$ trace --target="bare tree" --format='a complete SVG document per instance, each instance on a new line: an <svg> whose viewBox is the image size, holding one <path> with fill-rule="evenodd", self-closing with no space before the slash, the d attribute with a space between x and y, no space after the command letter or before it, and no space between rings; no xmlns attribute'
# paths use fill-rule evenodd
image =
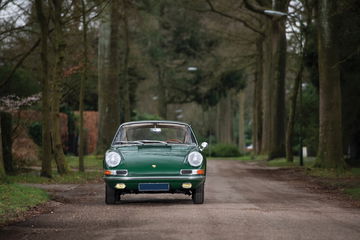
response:
<svg viewBox="0 0 360 240"><path fill-rule="evenodd" d="M337 16L339 1L333 0L320 0L318 3L318 49L319 53L318 60L319 61L320 107L319 114L320 118L319 141L319 145L318 156L316 165L319 167L329 168L344 169L345 164L343 156L342 135L342 119L341 96L340 76L338 50L337 37L337 27L339 23Z"/></svg>
<svg viewBox="0 0 360 240"><path fill-rule="evenodd" d="M62 8L63 0L52 0L52 4L50 4L52 8L52 18L54 25L54 60L55 58L54 70L52 76L52 87L51 91L52 95L51 99L52 115L52 126L51 130L52 144L52 148L55 160L57 165L57 169L59 174L66 174L68 171L62 144L60 124L60 100L62 92L61 86L63 82L63 69L65 50L66 45L63 32L62 12Z"/></svg>
<svg viewBox="0 0 360 240"><path fill-rule="evenodd" d="M269 16L266 10L273 10L281 12L287 12L289 0L274 0L276 1L263 0L259 1L245 0L244 3L249 10L267 17L268 20L265 24L266 39L264 47L265 58L264 59L266 64L264 72L264 92L263 104L264 109L263 122L263 128L262 152L268 155L268 159L285 156L285 80L286 58L286 48L285 25L285 21L284 17L273 16Z"/></svg>
<svg viewBox="0 0 360 240"><path fill-rule="evenodd" d="M99 110L99 136L97 148L97 152L102 153L108 147L111 142L113 135L117 128L120 122L120 98L119 69L120 65L119 56L119 41L120 35L119 28L121 20L120 5L120 1L112 1L110 8L110 36L109 47L104 49L104 50L109 52L103 54L108 55L109 62L102 65L106 69L98 69L103 72L99 79L99 96L98 94L99 102L98 106Z"/></svg>
<svg viewBox="0 0 360 240"><path fill-rule="evenodd" d="M5 181L3 180L7 177L6 176L4 165L3 152L2 141L2 137L1 120L1 114L0 116L0 182Z"/></svg>
<svg viewBox="0 0 360 240"><path fill-rule="evenodd" d="M240 152L243 153L245 152L245 92L244 90L240 90L238 94L239 110L239 141L238 143Z"/></svg>
<svg viewBox="0 0 360 240"><path fill-rule="evenodd" d="M82 15L83 35L82 34L83 40L83 60L84 58L83 68L80 85L79 104L80 123L79 124L79 171L83 172L85 171L84 162L84 148L85 144L84 127L84 94L85 82L87 82L88 72L88 44L87 35L88 25L85 0L81 0L82 11Z"/></svg>
<svg viewBox="0 0 360 240"><path fill-rule="evenodd" d="M52 177L51 168L51 161L52 157L51 150L51 131L50 133L51 126L50 95L49 97L50 88L49 83L48 64L49 66L48 57L48 42L49 30L48 19L45 14L42 0L35 0L35 4L38 21L40 26L41 34L41 58L42 72L41 76L42 88L42 152L41 157L42 163L41 176L48 177Z"/></svg>

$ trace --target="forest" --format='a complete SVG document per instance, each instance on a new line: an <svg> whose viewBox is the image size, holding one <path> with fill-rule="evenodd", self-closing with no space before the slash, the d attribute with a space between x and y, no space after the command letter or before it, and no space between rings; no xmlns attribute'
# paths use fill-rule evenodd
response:
<svg viewBox="0 0 360 240"><path fill-rule="evenodd" d="M42 177L52 178L54 165L58 174L65 175L70 171L66 159L67 155L78 156L78 171L85 172L84 156L90 154L103 155L120 124L124 122L155 119L183 121L191 124L198 138L209 143L208 156L226 154L259 156L269 161L283 157L290 163L296 158L314 157L314 167L342 171L360 165L360 1L353 0L148 0L0 0L0 178L5 181L7 175L17 174L23 168L39 162ZM89 138L94 135L96 140L90 150ZM94 121L90 128L90 117Z"/></svg>

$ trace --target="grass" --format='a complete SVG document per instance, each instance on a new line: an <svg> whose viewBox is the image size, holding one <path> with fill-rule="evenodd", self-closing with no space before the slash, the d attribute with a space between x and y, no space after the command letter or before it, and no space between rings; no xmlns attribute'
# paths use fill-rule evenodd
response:
<svg viewBox="0 0 360 240"><path fill-rule="evenodd" d="M207 157L207 160L235 160L248 162L255 161L259 161L265 159L265 157L260 155L259 156L247 155L242 155L244 156L234 157Z"/></svg>
<svg viewBox="0 0 360 240"><path fill-rule="evenodd" d="M102 175L102 156L89 155L85 157L84 161L85 165L85 172L78 172L78 157L72 156L67 156L66 159L70 170L68 174L63 175L59 175L56 170L56 166L57 165L53 164L52 178L46 178L40 176L40 168L28 169L14 176L7 176L7 181L14 183L26 183L49 184L73 184L86 183L92 181L99 180Z"/></svg>
<svg viewBox="0 0 360 240"><path fill-rule="evenodd" d="M328 178L360 178L360 168L353 168L342 171L338 171L334 169L329 169L315 168L311 168L308 172L309 175L317 177Z"/></svg>
<svg viewBox="0 0 360 240"><path fill-rule="evenodd" d="M279 158L269 161L266 162L267 166L276 167L296 167L300 166L300 161L299 157L294 157L294 161L292 162L287 162L285 158ZM310 167L314 164L315 160L315 158L313 157L308 157L303 159L305 168L306 167Z"/></svg>
<svg viewBox="0 0 360 240"><path fill-rule="evenodd" d="M24 186L17 184L0 184L0 225L6 222L31 208L41 203L48 202L49 196L46 192L42 190L37 188Z"/></svg>
<svg viewBox="0 0 360 240"><path fill-rule="evenodd" d="M323 184L333 189L337 189L343 192L348 195L355 200L360 200L360 168L354 168L348 169L344 171L338 171L334 169L313 168L316 158L312 157L313 158L304 158L304 166L306 170L305 173L310 176L315 177ZM287 162L285 158L281 158L272 160L266 162L267 166L287 168L292 167L300 167L299 161L299 157L295 157L293 162Z"/></svg>
<svg viewBox="0 0 360 240"><path fill-rule="evenodd" d="M11 182L18 183L27 183L50 184L65 184L86 183L92 181L94 181L100 179L102 175L102 171L90 171L82 173L81 172L71 171L67 174L61 176L55 171L53 171L52 178L48 178L42 177L40 175L40 171L29 171L31 172L27 172L19 174L15 176L8 176L8 180Z"/></svg>
<svg viewBox="0 0 360 240"><path fill-rule="evenodd" d="M101 155L87 155L89 156L85 156L84 159L85 169L102 169L103 165L103 156ZM77 156L67 156L66 158L69 168L73 168L77 169L79 164L79 160Z"/></svg>
<svg viewBox="0 0 360 240"><path fill-rule="evenodd" d="M356 187L354 188L348 188L344 189L344 192L349 195L354 199L356 200L360 200L360 187Z"/></svg>
<svg viewBox="0 0 360 240"><path fill-rule="evenodd" d="M44 202L48 201L49 197L47 193L40 189L32 187L24 186L18 183L54 184L65 184L84 183L101 180L102 174L102 161L101 156L86 156L84 160L86 172L77 172L78 162L78 158L73 156L67 156L66 158L69 168L71 169L69 173L61 176L56 171L56 166L53 166L52 178L40 177L40 169L38 166L34 169L28 169L14 176L7 176L6 179L7 184L0 184L0 224L3 224L17 218L19 216L30 208Z"/></svg>

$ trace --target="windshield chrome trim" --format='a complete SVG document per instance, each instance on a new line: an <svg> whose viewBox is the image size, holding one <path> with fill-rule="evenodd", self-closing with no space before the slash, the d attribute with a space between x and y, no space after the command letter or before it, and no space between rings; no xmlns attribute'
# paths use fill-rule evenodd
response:
<svg viewBox="0 0 360 240"><path fill-rule="evenodd" d="M115 144L115 141L116 137L123 126L139 124L153 124L155 123L173 125L181 125L187 127L190 131L194 137L195 143L198 147L199 146L196 135L195 134L190 124L189 124L182 122L173 121L159 120L146 120L144 121L135 121L122 123L118 128L112 140L111 145L112 146L120 146L117 144ZM191 144L193 144L192 142Z"/></svg>

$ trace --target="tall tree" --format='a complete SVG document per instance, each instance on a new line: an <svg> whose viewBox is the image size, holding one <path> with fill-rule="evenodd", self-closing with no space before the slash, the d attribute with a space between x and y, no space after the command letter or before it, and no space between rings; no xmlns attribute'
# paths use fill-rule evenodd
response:
<svg viewBox="0 0 360 240"><path fill-rule="evenodd" d="M1 114L0 116L0 182L3 182L5 180L6 176L4 164L3 154L2 139L1 121Z"/></svg>
<svg viewBox="0 0 360 240"><path fill-rule="evenodd" d="M296 6L292 6L296 10L300 17L297 18L295 24L300 24L301 28L301 32L293 31L292 33L297 41L299 52L299 59L298 61L300 65L295 78L291 94L289 100L289 110L287 126L286 133L286 158L288 162L293 162L293 137L294 133L295 121L297 106L297 101L299 90L302 91L302 87L301 85L303 77L304 68L305 68L304 63L306 55L305 53L309 46L308 47L309 29L311 24L312 18L312 9L309 4L308 0L303 0L304 4ZM304 11L301 11L301 8L304 8ZM301 149L303 144L300 144ZM305 19L305 22L302 20ZM299 150L302 151L302 149Z"/></svg>
<svg viewBox="0 0 360 240"><path fill-rule="evenodd" d="M79 112L80 116L79 131L79 171L83 172L85 171L84 162L84 148L85 144L84 127L84 100L85 82L87 82L88 72L88 44L87 35L88 25L85 0L81 0L82 12L82 22L83 30L82 34L83 46L83 68L80 85L79 104Z"/></svg>
<svg viewBox="0 0 360 240"><path fill-rule="evenodd" d="M225 97L220 100L217 106L217 123L219 124L217 128L218 129L217 134L218 141L221 143L232 144L233 142L233 126L232 121L233 123L232 105L232 101L233 92L229 91L229 93Z"/></svg>
<svg viewBox="0 0 360 240"><path fill-rule="evenodd" d="M318 156L316 166L327 168L335 168L340 170L344 168L345 164L343 156L342 133L341 87L340 82L340 78L337 36L339 20L337 13L339 5L339 1L333 0L318 0L318 47L319 55L318 59L319 65L319 89L320 107L319 114L320 118L319 141L319 145Z"/></svg>
<svg viewBox="0 0 360 240"><path fill-rule="evenodd" d="M285 87L286 53L285 19L284 17L275 15L269 15L268 10L274 10L279 12L286 13L288 8L289 0L273 0L275 1L265 0L256 1L248 0L244 1L246 7L250 10L265 16L267 16L268 20L265 25L266 39L264 51L265 55L264 59L266 63L264 74L264 79L266 80L263 87L264 91L264 104L263 129L262 152L268 155L268 159L270 160L277 157L281 157L285 156Z"/></svg>
<svg viewBox="0 0 360 240"><path fill-rule="evenodd" d="M109 62L104 64L102 67L107 67L104 70L100 69L98 70L104 71L100 77L99 75L99 92L98 96L99 122L99 137L97 147L97 152L102 153L109 145L120 122L120 97L119 70L120 66L119 55L119 45L120 33L119 28L121 20L120 6L120 1L111 1L110 12L110 32L109 30L110 39L108 48L103 49L110 52L104 54L109 56ZM100 40L98 44L102 44Z"/></svg>
<svg viewBox="0 0 360 240"><path fill-rule="evenodd" d="M263 136L263 78L263 70L264 65L263 52L264 37L259 36L256 42L256 50L257 54L256 61L254 81L253 104L253 118L252 133L254 152L257 155L261 153Z"/></svg>
<svg viewBox="0 0 360 240"><path fill-rule="evenodd" d="M42 161L41 176L48 177L52 177L51 168L51 161L52 157L51 150L51 135L50 131L51 127L50 125L52 121L51 122L50 99L50 93L48 68L49 64L48 57L48 41L49 31L48 18L46 17L44 8L42 0L35 0L36 13L41 32L41 59L42 71L41 75L42 89L42 150L41 159Z"/></svg>
<svg viewBox="0 0 360 240"><path fill-rule="evenodd" d="M51 99L52 121L51 136L52 148L55 160L57 165L57 169L59 174L66 174L68 171L62 144L60 122L60 99L62 94L62 90L61 86L63 83L63 68L65 52L66 43L64 38L62 16L62 10L63 0L52 0L52 18L54 25L54 60L55 58L54 70L52 76L52 87L51 91L52 95Z"/></svg>
<svg viewBox="0 0 360 240"><path fill-rule="evenodd" d="M245 92L244 90L240 90L238 94L239 112L239 143L238 141L239 151L242 153L246 152L245 151Z"/></svg>
<svg viewBox="0 0 360 240"><path fill-rule="evenodd" d="M124 109L124 121L126 122L131 120L130 96L129 81L129 68L130 46L130 35L129 37L130 31L129 32L128 13L129 9L128 5L127 0L122 0L123 16L122 15L123 23L123 27L125 46L124 58L123 67L123 77L121 82L122 88L122 94Z"/></svg>

